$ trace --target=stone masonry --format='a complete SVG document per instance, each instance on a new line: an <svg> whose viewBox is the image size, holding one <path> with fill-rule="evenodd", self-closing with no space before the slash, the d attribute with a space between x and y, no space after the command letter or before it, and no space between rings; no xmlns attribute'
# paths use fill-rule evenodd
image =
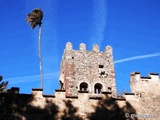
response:
<svg viewBox="0 0 160 120"><path fill-rule="evenodd" d="M115 76L114 65L113 61L112 48L111 46L107 46L104 51L105 52L100 52L99 47L98 45L93 45L93 47L92 51L87 51L86 49L86 45L82 43L80 44L79 49L80 50L73 50L72 45L69 41L66 45L62 59L60 69L60 80L64 82L64 88L66 91L66 96L77 96L79 90L81 90L81 85L83 89L83 85L87 87L86 91L88 91L90 95L98 95L94 93L98 93L98 89L99 87L100 91L107 92L112 92L112 96L116 96L116 89ZM96 87L97 87L97 91L96 92Z"/></svg>

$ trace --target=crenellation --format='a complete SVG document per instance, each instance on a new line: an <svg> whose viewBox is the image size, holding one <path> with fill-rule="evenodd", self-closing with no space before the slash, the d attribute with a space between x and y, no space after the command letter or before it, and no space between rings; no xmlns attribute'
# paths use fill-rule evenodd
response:
<svg viewBox="0 0 160 120"><path fill-rule="evenodd" d="M68 42L66 44L66 48L64 49L68 50L72 50L73 48L72 43Z"/></svg>
<svg viewBox="0 0 160 120"><path fill-rule="evenodd" d="M119 96L117 99L114 97L112 97L112 92L105 91L101 91L100 95L99 93L98 96L94 94L94 95L87 94L89 93L88 89L87 91L81 91L83 90L78 91L78 95L76 96L66 96L66 91L64 90L57 89L55 90L55 94L52 95L48 94L50 95L43 94L43 89L35 88L34 89L33 87L32 92L31 94L23 94L27 96L29 95L33 95L34 97L38 97L44 99L49 98L54 100L58 99L56 100L60 99L59 100L61 99L66 100L68 98L79 99L77 100L82 99L86 98L84 99L88 100L87 99L89 100L90 99L105 98L104 99L107 97L112 98L117 100L121 98ZM131 97L131 95L133 99L134 96L138 96L141 97L141 94L138 92L134 93L124 93L123 98L124 99L132 98ZM16 93L20 95L22 94L20 93ZM156 98L156 96L153 97ZM20 88L15 88L18 89Z"/></svg>
<svg viewBox="0 0 160 120"><path fill-rule="evenodd" d="M152 80L160 80L159 75L158 73L149 73L148 76L151 77Z"/></svg>
<svg viewBox="0 0 160 120"><path fill-rule="evenodd" d="M159 74L155 73L149 73L148 76L141 76L139 72L133 72L135 73L131 73L130 78L130 84L131 92L136 93L142 93L142 96L145 96L151 94L160 94L156 91L160 90L160 83Z"/></svg>
<svg viewBox="0 0 160 120"><path fill-rule="evenodd" d="M134 81L139 80L140 80L140 72L132 72L130 75L130 80Z"/></svg>
<svg viewBox="0 0 160 120"><path fill-rule="evenodd" d="M136 81L145 80L159 80L159 74L157 73L149 73L148 76L142 76L141 77L140 72L134 72L130 74L130 79L131 81L136 80Z"/></svg>
<svg viewBox="0 0 160 120"><path fill-rule="evenodd" d="M111 53L106 56L110 56L108 55L112 54L112 47L108 45L108 47L107 45L104 51L106 51L104 52Z"/></svg>
<svg viewBox="0 0 160 120"><path fill-rule="evenodd" d="M32 88L32 94L34 97L38 97L42 98L43 96L43 89L36 88Z"/></svg>
<svg viewBox="0 0 160 120"><path fill-rule="evenodd" d="M92 48L92 51L97 53L100 52L99 47L97 44L94 44Z"/></svg>
<svg viewBox="0 0 160 120"><path fill-rule="evenodd" d="M79 47L79 50L85 52L86 50L86 44L82 43L81 43Z"/></svg>
<svg viewBox="0 0 160 120"><path fill-rule="evenodd" d="M12 87L12 88L7 90L7 93L19 94L19 88L17 87Z"/></svg>
<svg viewBox="0 0 160 120"><path fill-rule="evenodd" d="M55 98L56 99L60 99L58 100L62 99L65 99L66 97L66 91L64 90L55 90L55 96L54 94Z"/></svg>

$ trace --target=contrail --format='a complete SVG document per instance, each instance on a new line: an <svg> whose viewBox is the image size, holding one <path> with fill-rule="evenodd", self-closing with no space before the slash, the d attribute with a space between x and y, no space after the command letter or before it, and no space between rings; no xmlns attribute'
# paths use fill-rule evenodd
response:
<svg viewBox="0 0 160 120"><path fill-rule="evenodd" d="M106 24L107 16L106 4L105 0L94 0L94 6L95 4L94 9L94 22L93 27L94 25L93 29L93 33L91 37L91 45L96 44L100 45L98 46L100 47L104 38L104 32Z"/></svg>
<svg viewBox="0 0 160 120"><path fill-rule="evenodd" d="M34 75L32 76L25 76L21 77L9 78L3 80L5 81L9 81L9 84L13 84L24 83L28 82L39 81L39 75ZM160 56L160 53L152 53L154 54L150 54L137 56L127 58L114 61L114 63L120 63L129 61L134 60L149 58L154 57ZM48 80L52 80L58 76L59 72L56 72L52 73L48 73L44 74L44 79Z"/></svg>
<svg viewBox="0 0 160 120"><path fill-rule="evenodd" d="M4 81L9 81L9 84L16 84L30 82L39 81L39 75L33 75L31 76L27 76L17 77L4 79ZM49 73L43 74L44 79L47 80L54 80L54 78L56 78L58 76L59 72L55 72L53 73Z"/></svg>
<svg viewBox="0 0 160 120"><path fill-rule="evenodd" d="M160 56L160 53L152 53L154 54L149 54L145 55L137 56L127 58L114 61L114 63L120 63L129 61L134 60L140 59L149 58L153 57Z"/></svg>

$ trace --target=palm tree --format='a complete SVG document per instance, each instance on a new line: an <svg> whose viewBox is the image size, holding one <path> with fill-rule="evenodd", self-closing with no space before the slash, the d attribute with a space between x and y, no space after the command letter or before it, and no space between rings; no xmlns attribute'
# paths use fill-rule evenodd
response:
<svg viewBox="0 0 160 120"><path fill-rule="evenodd" d="M41 9L36 9L38 8L34 9L31 13L27 14L27 18L26 21L30 23L30 25L32 28L33 29L37 26L39 26L39 30L38 41L38 53L40 68L40 88L43 88L43 82L42 84L43 79L42 72L42 64L41 49L41 39L42 29L42 25L43 13Z"/></svg>
<svg viewBox="0 0 160 120"><path fill-rule="evenodd" d="M2 92L6 89L8 82L9 81L5 82L1 82L3 78L0 74L0 83L1 81L0 86L0 92Z"/></svg>

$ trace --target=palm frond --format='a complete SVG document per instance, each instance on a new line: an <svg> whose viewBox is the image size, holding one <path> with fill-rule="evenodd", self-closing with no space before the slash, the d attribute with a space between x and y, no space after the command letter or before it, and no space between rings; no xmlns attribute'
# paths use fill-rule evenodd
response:
<svg viewBox="0 0 160 120"><path fill-rule="evenodd" d="M27 14L27 18L26 21L30 23L30 25L32 28L33 30L38 24L40 27L41 23L42 25L43 13L41 9L36 9L38 8L35 9L30 13Z"/></svg>

